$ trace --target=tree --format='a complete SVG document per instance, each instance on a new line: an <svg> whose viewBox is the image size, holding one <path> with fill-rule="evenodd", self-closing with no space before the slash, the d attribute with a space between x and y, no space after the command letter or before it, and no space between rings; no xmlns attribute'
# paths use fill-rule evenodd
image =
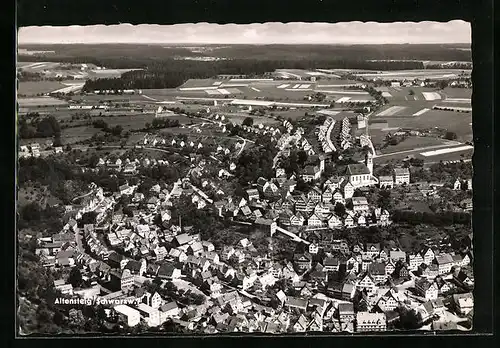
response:
<svg viewBox="0 0 500 348"><path fill-rule="evenodd" d="M337 202L335 205L334 210L335 214L340 217L344 216L346 212L346 210L344 204Z"/></svg>
<svg viewBox="0 0 500 348"><path fill-rule="evenodd" d="M411 88L409 91L409 95L414 95L415 93Z"/></svg>
<svg viewBox="0 0 500 348"><path fill-rule="evenodd" d="M22 208L21 213L21 218L26 221L30 222L31 221L39 221L41 218L41 208L37 202L31 202Z"/></svg>
<svg viewBox="0 0 500 348"><path fill-rule="evenodd" d="M111 129L111 133L116 136L120 136L123 130L123 127L119 125L116 126Z"/></svg>
<svg viewBox="0 0 500 348"><path fill-rule="evenodd" d="M447 131L444 136L445 139L450 140L456 140L457 138L457 134L453 132L449 131Z"/></svg>
<svg viewBox="0 0 500 348"><path fill-rule="evenodd" d="M242 124L249 127L253 126L254 122L253 118L251 117L246 117L243 122Z"/></svg>
<svg viewBox="0 0 500 348"><path fill-rule="evenodd" d="M442 80L438 82L437 85L441 90L446 88L447 86L448 88L448 81L444 80Z"/></svg>
<svg viewBox="0 0 500 348"><path fill-rule="evenodd" d="M79 268L77 267L73 267L70 272L68 279L68 283L69 283L75 288L80 287L83 281L82 276L82 275Z"/></svg>
<svg viewBox="0 0 500 348"><path fill-rule="evenodd" d="M92 211L91 212L87 212L83 214L79 222L80 227L82 227L87 224L95 224L96 222L97 213Z"/></svg>

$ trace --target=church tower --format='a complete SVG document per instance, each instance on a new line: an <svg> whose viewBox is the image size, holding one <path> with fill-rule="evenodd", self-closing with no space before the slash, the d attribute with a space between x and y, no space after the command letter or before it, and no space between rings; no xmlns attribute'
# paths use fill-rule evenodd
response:
<svg viewBox="0 0 500 348"><path fill-rule="evenodd" d="M370 175L373 175L373 155L371 152L371 150L368 150L366 155L365 156L365 164L368 168L370 172Z"/></svg>

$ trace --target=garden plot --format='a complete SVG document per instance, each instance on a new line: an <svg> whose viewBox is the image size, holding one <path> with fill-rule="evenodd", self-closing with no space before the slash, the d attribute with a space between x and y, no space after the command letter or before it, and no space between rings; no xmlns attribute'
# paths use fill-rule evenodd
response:
<svg viewBox="0 0 500 348"><path fill-rule="evenodd" d="M422 94L426 101L441 100L441 95L439 93L435 92L422 92Z"/></svg>
<svg viewBox="0 0 500 348"><path fill-rule="evenodd" d="M377 116L392 116L406 109L408 107L402 106L393 106L377 114Z"/></svg>

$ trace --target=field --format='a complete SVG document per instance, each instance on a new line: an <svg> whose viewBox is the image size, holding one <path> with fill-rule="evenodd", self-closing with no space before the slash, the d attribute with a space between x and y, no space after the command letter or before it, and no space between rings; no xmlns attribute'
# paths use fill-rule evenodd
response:
<svg viewBox="0 0 500 348"><path fill-rule="evenodd" d="M429 146L435 146L444 145L448 143L453 144L451 142L441 139L430 137L425 137L409 136L405 140L401 142L396 145L390 145L380 151L383 154L395 153L395 152L411 150Z"/></svg>
<svg viewBox="0 0 500 348"><path fill-rule="evenodd" d="M439 93L441 97L438 100L444 99L445 95L441 95L440 91L433 88L423 87L377 87L375 89L383 93L383 96L387 98L391 102L406 101L410 102L415 101L426 101L425 96L426 93Z"/></svg>
<svg viewBox="0 0 500 348"><path fill-rule="evenodd" d="M367 79L394 80L400 80L417 79L415 78L424 79L434 79L455 78L459 76L463 71L467 73L467 70L457 69L424 69L422 70L411 70L389 71L381 71L374 73L356 72L355 74L363 77Z"/></svg>
<svg viewBox="0 0 500 348"><path fill-rule="evenodd" d="M462 88L453 88L447 87L441 92L445 95L450 98L471 98L472 94L472 89Z"/></svg>
<svg viewBox="0 0 500 348"><path fill-rule="evenodd" d="M18 98L17 100L19 104L19 107L24 107L31 108L39 106L60 106L67 105L67 102L55 98L49 97L32 97L30 98Z"/></svg>
<svg viewBox="0 0 500 348"><path fill-rule="evenodd" d="M34 82L30 81L31 82L19 82L18 86L18 94L28 96L34 96L41 93L43 94L51 92L61 88L68 87L61 82L55 81L38 81Z"/></svg>

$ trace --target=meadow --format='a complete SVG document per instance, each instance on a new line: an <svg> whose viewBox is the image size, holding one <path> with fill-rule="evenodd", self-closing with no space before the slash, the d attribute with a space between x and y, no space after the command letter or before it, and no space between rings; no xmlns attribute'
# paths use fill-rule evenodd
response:
<svg viewBox="0 0 500 348"><path fill-rule="evenodd" d="M27 82L19 82L18 87L18 92L17 90L18 95L31 96L35 96L38 94L45 94L68 86L58 81L29 81Z"/></svg>

